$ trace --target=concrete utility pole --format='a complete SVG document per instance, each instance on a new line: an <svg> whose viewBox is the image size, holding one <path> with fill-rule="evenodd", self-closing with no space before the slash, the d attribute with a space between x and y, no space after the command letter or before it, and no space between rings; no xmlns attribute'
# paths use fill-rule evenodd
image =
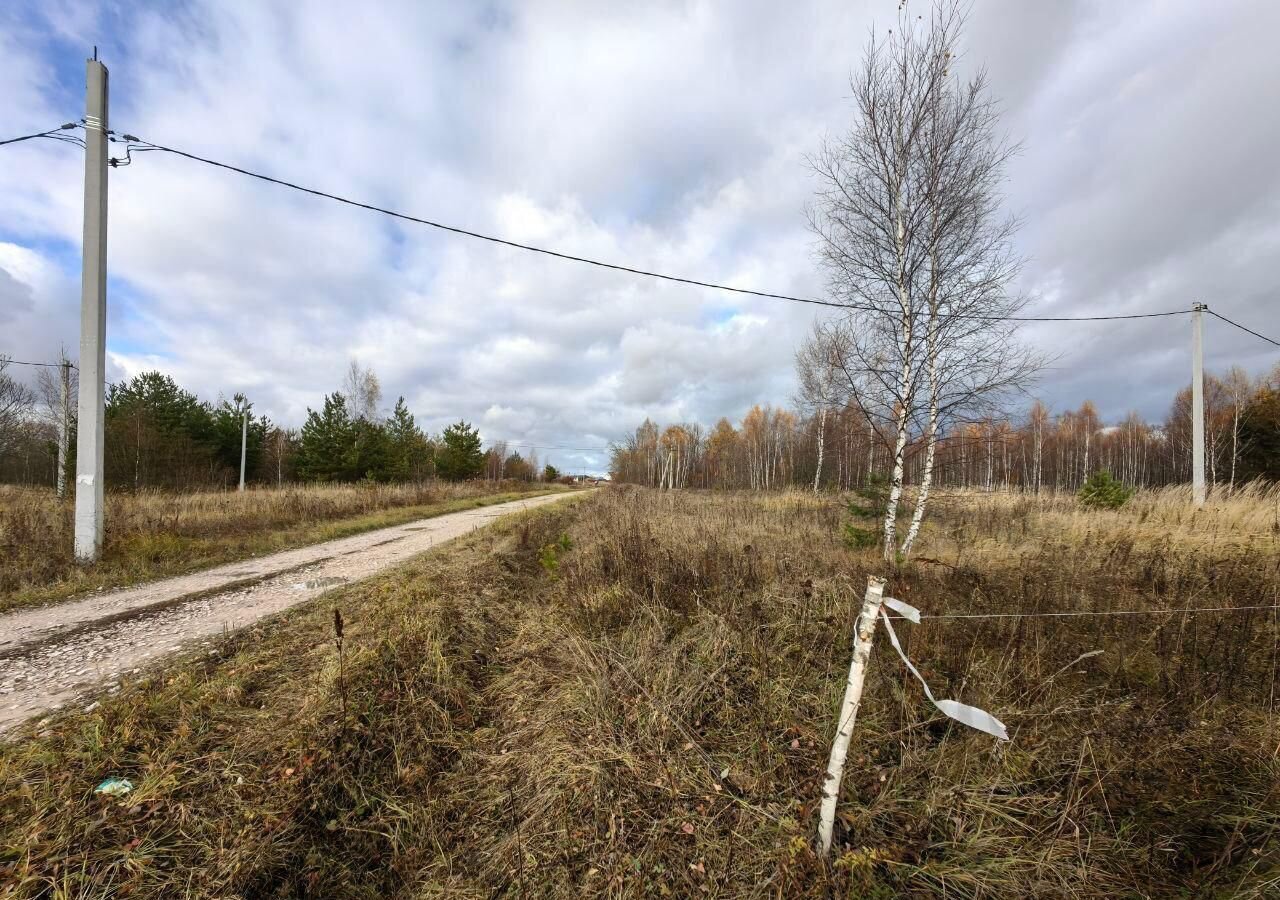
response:
<svg viewBox="0 0 1280 900"><path fill-rule="evenodd" d="M69 446L70 402L70 361L64 358L61 364L60 412L58 426L56 489L57 497L63 499L66 493L66 465Z"/></svg>
<svg viewBox="0 0 1280 900"><path fill-rule="evenodd" d="M245 490L245 476L246 462L248 407L247 403L242 400L242 441L240 461L240 468L239 491L242 492Z"/></svg>
<svg viewBox="0 0 1280 900"><path fill-rule="evenodd" d="M1203 365L1202 311L1208 307L1202 303L1194 303L1192 314L1192 399L1192 463L1193 499L1196 506L1203 506L1206 500Z"/></svg>
<svg viewBox="0 0 1280 900"><path fill-rule="evenodd" d="M104 533L104 418L107 232L107 188L108 70L97 60L96 56L86 63L85 163L81 327L79 361L80 365L74 537L74 554L78 563L91 563L97 560L102 549Z"/></svg>

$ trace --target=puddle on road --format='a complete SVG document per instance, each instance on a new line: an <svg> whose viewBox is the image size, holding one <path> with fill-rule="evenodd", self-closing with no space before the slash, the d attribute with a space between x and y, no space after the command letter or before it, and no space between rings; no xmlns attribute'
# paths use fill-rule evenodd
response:
<svg viewBox="0 0 1280 900"><path fill-rule="evenodd" d="M324 576L293 584L293 588L300 590L308 590L332 586L347 583L349 579L345 577L335 576Z"/></svg>

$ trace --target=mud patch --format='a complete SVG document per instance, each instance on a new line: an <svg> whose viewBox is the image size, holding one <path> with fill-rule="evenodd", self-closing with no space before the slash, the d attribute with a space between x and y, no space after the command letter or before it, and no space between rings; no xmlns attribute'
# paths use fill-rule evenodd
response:
<svg viewBox="0 0 1280 900"><path fill-rule="evenodd" d="M296 583L293 585L295 589L304 590L309 590L334 586L347 583L350 579L340 576L323 576Z"/></svg>

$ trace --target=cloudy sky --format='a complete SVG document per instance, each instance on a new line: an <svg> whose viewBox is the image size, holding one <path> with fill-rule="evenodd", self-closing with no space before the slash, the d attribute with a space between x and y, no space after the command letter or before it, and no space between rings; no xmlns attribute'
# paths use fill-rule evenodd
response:
<svg viewBox="0 0 1280 900"><path fill-rule="evenodd" d="M873 24L891 25L898 1L621 3L102 2L20 1L0 9L0 138L42 130L83 116L84 59L96 44L111 73L111 127L166 145L439 221L588 256L766 291L819 296L822 289L803 212L815 189L805 156L852 121L847 82ZM479 424L485 437L546 447L601 448L648 415L664 422L738 417L755 401L787 402L793 393L792 356L815 308L656 282L502 248L370 214L154 152L110 174L109 380L157 367L209 399L243 390L276 420L296 425L357 357L433 431L459 416ZM976 0L964 64L987 66L1009 135L1024 146L1009 172L1008 207L1025 221L1019 239L1037 315L1081 315L1187 308L1196 299L1262 330L1280 331L1280 65L1280 4L1252 2L1025 3L1020 0ZM18 358L55 359L60 344L77 347L82 158L74 146L38 140L0 150L0 350ZM1091 397L1110 420L1132 409L1161 418L1175 389L1189 380L1187 319L1028 327L1026 338L1058 356L1037 391L1057 410ZM1275 349L1209 318L1206 327L1208 366L1266 370L1278 360ZM564 468L602 469L603 453L541 451Z"/></svg>

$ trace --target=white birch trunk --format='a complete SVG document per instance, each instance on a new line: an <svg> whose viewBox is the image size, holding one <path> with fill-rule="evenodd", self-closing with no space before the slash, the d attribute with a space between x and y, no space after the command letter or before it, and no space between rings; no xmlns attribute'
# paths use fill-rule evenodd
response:
<svg viewBox="0 0 1280 900"><path fill-rule="evenodd" d="M1234 491L1234 483L1236 475L1236 466L1239 452L1238 448L1240 409L1238 401L1234 406L1232 430L1232 444L1230 474L1230 489Z"/></svg>
<svg viewBox="0 0 1280 900"><path fill-rule="evenodd" d="M902 187L899 182L896 200L896 244L898 260L898 300L903 317L901 343L903 362L898 403L897 427L891 484L884 526L885 541L884 558L892 565L896 560L896 522L897 508L902 492L904 473L904 456L912 402L912 355L913 328L906 269L906 239L902 205Z"/></svg>
<svg viewBox="0 0 1280 900"><path fill-rule="evenodd" d="M986 491L990 493L993 489L994 473L994 439L991 431L988 429L987 440L987 457L986 480Z"/></svg>
<svg viewBox="0 0 1280 900"><path fill-rule="evenodd" d="M892 564L895 560L897 548L896 541L896 523L897 509L902 493L904 477L904 458L907 435L908 412L904 404L900 410L897 420L897 430L891 483L884 524L884 533L885 537L884 556L885 560Z"/></svg>
<svg viewBox="0 0 1280 900"><path fill-rule="evenodd" d="M1082 475L1084 480L1088 479L1090 472L1090 456L1091 434L1088 424L1086 424L1086 429L1084 448L1083 470Z"/></svg>
<svg viewBox="0 0 1280 900"><path fill-rule="evenodd" d="M1035 429L1035 440L1033 456L1034 480L1034 492L1039 495L1042 482L1042 457L1043 435L1042 428L1038 420Z"/></svg>
<svg viewBox="0 0 1280 900"><path fill-rule="evenodd" d="M867 468L867 478L866 483L870 485L874 472L875 440L875 435L874 424L868 416L868 435Z"/></svg>
<svg viewBox="0 0 1280 900"><path fill-rule="evenodd" d="M827 411L824 405L820 412L817 451L817 461L813 489L816 494L819 490L823 464L824 451L825 429Z"/></svg>
<svg viewBox="0 0 1280 900"><path fill-rule="evenodd" d="M872 640L883 599L885 580L869 575L863 606L855 628L854 650L826 775L823 786L818 830L820 854L824 856L829 853L832 841L835 814L852 731L855 723L872 646Z"/></svg>
<svg viewBox="0 0 1280 900"><path fill-rule="evenodd" d="M923 470L919 492L910 525L902 547L902 557L909 557L912 547L921 527L930 491L935 463L938 425L938 406L936 389L931 389L927 444ZM936 380L936 366L932 360L930 366L930 379L932 385Z"/></svg>

